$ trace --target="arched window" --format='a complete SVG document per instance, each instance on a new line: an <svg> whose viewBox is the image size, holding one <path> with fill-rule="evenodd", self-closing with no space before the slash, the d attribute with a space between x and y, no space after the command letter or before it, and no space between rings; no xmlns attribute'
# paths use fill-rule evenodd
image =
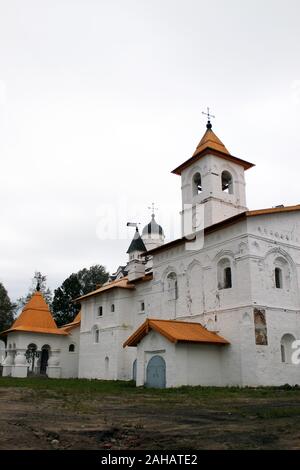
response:
<svg viewBox="0 0 300 470"><path fill-rule="evenodd" d="M224 269L224 289L231 288L232 286L232 282L231 267L229 266Z"/></svg>
<svg viewBox="0 0 300 470"><path fill-rule="evenodd" d="M168 274L167 279L167 288L169 300L176 300L178 297L178 290L177 277L175 272L172 272Z"/></svg>
<svg viewBox="0 0 300 470"><path fill-rule="evenodd" d="M217 271L218 269L218 289L227 289L232 288L232 273L230 260L228 258L224 258L219 261Z"/></svg>
<svg viewBox="0 0 300 470"><path fill-rule="evenodd" d="M291 334L286 334L282 336L280 344L281 356L281 362L284 363L291 364L291 359L293 351L292 345L295 340L295 337Z"/></svg>
<svg viewBox="0 0 300 470"><path fill-rule="evenodd" d="M233 184L232 175L227 171L223 171L222 174L221 178L222 184L222 191L227 193L229 194L233 194Z"/></svg>
<svg viewBox="0 0 300 470"><path fill-rule="evenodd" d="M202 191L202 187L201 176L199 172L197 172L193 177L193 194L194 196L200 194Z"/></svg>
<svg viewBox="0 0 300 470"><path fill-rule="evenodd" d="M115 312L115 306L113 303L111 306L111 311L112 313Z"/></svg>
<svg viewBox="0 0 300 470"><path fill-rule="evenodd" d="M290 287L290 280L291 282L289 264L288 262L284 257L280 256L280 257L276 258L274 262L274 280L275 288L278 289L283 289L288 290Z"/></svg>
<svg viewBox="0 0 300 470"><path fill-rule="evenodd" d="M282 271L282 269L277 267L275 269L275 284L276 288L281 289L283 288Z"/></svg>
<svg viewBox="0 0 300 470"><path fill-rule="evenodd" d="M74 344L70 344L69 347L69 352L75 352L75 345Z"/></svg>
<svg viewBox="0 0 300 470"><path fill-rule="evenodd" d="M99 317L103 316L103 306L99 306L98 309L98 315Z"/></svg>

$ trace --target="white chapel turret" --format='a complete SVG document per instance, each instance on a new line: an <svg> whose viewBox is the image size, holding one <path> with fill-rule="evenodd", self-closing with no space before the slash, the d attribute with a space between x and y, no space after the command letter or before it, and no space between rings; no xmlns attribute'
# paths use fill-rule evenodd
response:
<svg viewBox="0 0 300 470"><path fill-rule="evenodd" d="M131 281L139 278L145 275L145 258L144 253L147 251L144 243L141 237L137 226L135 233L127 252L129 256L129 261L127 266L128 272L128 280Z"/></svg>
<svg viewBox="0 0 300 470"><path fill-rule="evenodd" d="M143 229L142 234L142 238L148 252L152 249L156 248L164 244L164 241L165 237L164 232L161 226L155 221L154 207L152 207L153 211L153 212L151 216L151 220Z"/></svg>
<svg viewBox="0 0 300 470"><path fill-rule="evenodd" d="M232 155L212 130L212 126L210 120L208 120L206 131L195 151L192 157L171 172L181 176L182 202L182 220L186 218L186 211L194 211L197 204L200 210L198 213L203 217L204 227L206 227L243 212L247 210L246 203L245 180L244 172L255 165Z"/></svg>

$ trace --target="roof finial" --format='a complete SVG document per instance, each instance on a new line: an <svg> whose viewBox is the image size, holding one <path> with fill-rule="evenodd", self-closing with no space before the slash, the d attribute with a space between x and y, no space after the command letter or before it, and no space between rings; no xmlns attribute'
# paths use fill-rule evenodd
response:
<svg viewBox="0 0 300 470"><path fill-rule="evenodd" d="M155 209L155 205L153 201L151 205L151 206L148 207L148 209L152 211L151 216L153 220L155 217L155 210L159 210L156 208Z"/></svg>
<svg viewBox="0 0 300 470"><path fill-rule="evenodd" d="M207 120L207 124L206 126L208 130L212 129L212 125L210 121L211 118L215 118L215 116L210 114L210 109L211 108L207 107L207 113L203 112L201 113L207 116L208 122Z"/></svg>

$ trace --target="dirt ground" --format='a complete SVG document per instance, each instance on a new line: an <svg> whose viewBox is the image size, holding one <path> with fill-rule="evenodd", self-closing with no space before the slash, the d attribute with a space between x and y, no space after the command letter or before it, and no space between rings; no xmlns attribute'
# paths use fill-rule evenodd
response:
<svg viewBox="0 0 300 470"><path fill-rule="evenodd" d="M247 392L215 392L182 390L177 392L161 393L148 390L141 390L137 393L130 390L95 393L65 389L50 389L45 382L44 388L37 389L28 387L0 386L0 449L161 449L300 449L300 390L289 391L285 390L271 391L267 393Z"/></svg>

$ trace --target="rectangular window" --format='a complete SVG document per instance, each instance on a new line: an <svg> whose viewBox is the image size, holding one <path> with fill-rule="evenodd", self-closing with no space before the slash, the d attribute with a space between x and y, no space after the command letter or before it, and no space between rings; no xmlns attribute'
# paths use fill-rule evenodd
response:
<svg viewBox="0 0 300 470"><path fill-rule="evenodd" d="M144 301L140 301L140 309L139 307L140 313L144 313L145 311L145 305Z"/></svg>
<svg viewBox="0 0 300 470"><path fill-rule="evenodd" d="M99 331L97 328L95 331L95 343L99 343Z"/></svg>
<svg viewBox="0 0 300 470"><path fill-rule="evenodd" d="M231 269L230 267L226 267L224 270L224 289L227 289L232 288L232 282Z"/></svg>
<svg viewBox="0 0 300 470"><path fill-rule="evenodd" d="M98 311L98 315L100 318L103 314L103 307L101 306L99 306Z"/></svg>
<svg viewBox="0 0 300 470"><path fill-rule="evenodd" d="M286 362L285 348L283 344L281 344L281 362L284 363Z"/></svg>
<svg viewBox="0 0 300 470"><path fill-rule="evenodd" d="M275 284L276 288L281 289L282 287L282 270L279 268L275 268Z"/></svg>

